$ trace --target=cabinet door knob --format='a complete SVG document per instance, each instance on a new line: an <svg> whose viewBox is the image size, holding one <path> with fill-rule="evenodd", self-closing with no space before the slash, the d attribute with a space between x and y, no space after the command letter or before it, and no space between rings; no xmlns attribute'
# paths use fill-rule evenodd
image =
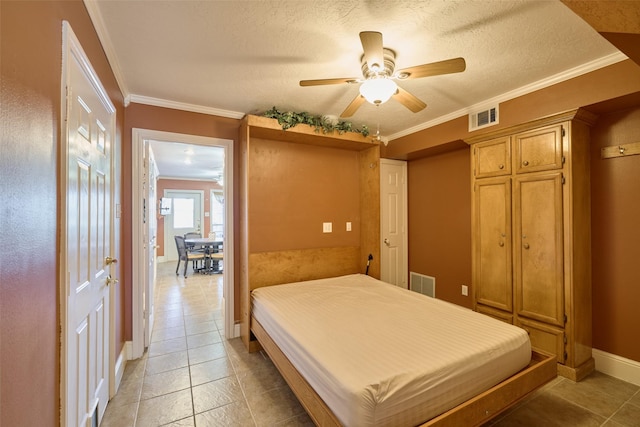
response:
<svg viewBox="0 0 640 427"><path fill-rule="evenodd" d="M500 247L503 247L504 246L504 242L502 241L500 241L499 244Z"/></svg>
<svg viewBox="0 0 640 427"><path fill-rule="evenodd" d="M499 169L502 169L500 170L504 169L504 164L500 164L499 167Z"/></svg>
<svg viewBox="0 0 640 427"><path fill-rule="evenodd" d="M524 162L523 160L523 165L526 166L528 166L529 162L525 160Z"/></svg>
<svg viewBox="0 0 640 427"><path fill-rule="evenodd" d="M526 243L522 246L526 249L529 249L530 247L531 246L527 243Z"/></svg>

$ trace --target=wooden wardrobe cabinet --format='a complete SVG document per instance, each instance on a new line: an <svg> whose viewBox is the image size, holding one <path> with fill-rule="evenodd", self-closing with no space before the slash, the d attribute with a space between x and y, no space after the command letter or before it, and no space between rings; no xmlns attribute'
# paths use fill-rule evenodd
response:
<svg viewBox="0 0 640 427"><path fill-rule="evenodd" d="M467 139L472 151L472 265L474 306L477 311L521 327L528 331L533 348L556 355L559 374L575 380L581 379L594 369L591 351L591 284L589 152L589 128L596 118L586 111L577 110Z"/></svg>

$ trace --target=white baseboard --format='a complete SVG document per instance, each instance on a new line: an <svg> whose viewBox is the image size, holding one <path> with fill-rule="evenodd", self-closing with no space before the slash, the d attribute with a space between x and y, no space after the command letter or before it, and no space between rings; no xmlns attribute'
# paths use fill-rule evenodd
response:
<svg viewBox="0 0 640 427"><path fill-rule="evenodd" d="M131 341L126 341L124 347L123 346L123 351L125 351L126 360L133 360L133 342Z"/></svg>
<svg viewBox="0 0 640 427"><path fill-rule="evenodd" d="M596 370L603 373L630 383L640 386L640 362L632 360L613 354L598 350L594 348L592 352L595 362Z"/></svg>
<svg viewBox="0 0 640 427"><path fill-rule="evenodd" d="M117 358L115 364L115 392L117 392L119 388L125 371L126 363L128 359L127 354L126 343L122 348L120 353Z"/></svg>

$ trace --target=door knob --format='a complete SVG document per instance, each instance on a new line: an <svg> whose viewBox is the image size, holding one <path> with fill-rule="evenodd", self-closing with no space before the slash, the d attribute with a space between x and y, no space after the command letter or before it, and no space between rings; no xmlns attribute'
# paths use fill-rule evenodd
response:
<svg viewBox="0 0 640 427"><path fill-rule="evenodd" d="M109 286L109 285L118 283L120 281L117 279L111 277L113 276L109 275L106 279L106 285Z"/></svg>
<svg viewBox="0 0 640 427"><path fill-rule="evenodd" d="M386 237L384 240L384 244L388 246L389 248L390 246L390 242Z"/></svg>
<svg viewBox="0 0 640 427"><path fill-rule="evenodd" d="M118 260L109 256L108 255L105 259L106 266L107 265L114 264L118 262Z"/></svg>

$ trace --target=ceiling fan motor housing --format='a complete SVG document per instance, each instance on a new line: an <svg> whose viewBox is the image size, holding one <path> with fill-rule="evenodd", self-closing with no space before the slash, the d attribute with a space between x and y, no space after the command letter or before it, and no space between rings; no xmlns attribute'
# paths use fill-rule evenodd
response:
<svg viewBox="0 0 640 427"><path fill-rule="evenodd" d="M361 67L363 76L365 80L370 79L376 77L392 77L394 72L395 66L395 52L392 50L384 47L383 52L384 69L380 70L371 70L368 65L364 55L361 58L362 67Z"/></svg>

